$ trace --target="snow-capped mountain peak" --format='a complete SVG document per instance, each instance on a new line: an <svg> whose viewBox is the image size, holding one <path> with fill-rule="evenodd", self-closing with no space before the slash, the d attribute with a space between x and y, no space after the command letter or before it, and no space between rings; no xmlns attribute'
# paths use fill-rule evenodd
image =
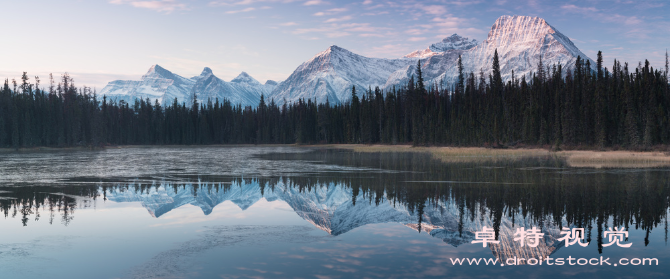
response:
<svg viewBox="0 0 670 279"><path fill-rule="evenodd" d="M449 51L458 50L467 50L472 48L478 45L478 43L475 39L469 40L468 38L460 36L458 34L454 34L450 36L445 38L441 41L430 45L429 47L423 50L417 50L404 56L406 58L419 58L421 59L428 58L435 55Z"/></svg>
<svg viewBox="0 0 670 279"><path fill-rule="evenodd" d="M444 52L450 50L467 50L472 48L478 45L477 41L474 39L470 40L466 37L464 37L454 34L445 38L441 41L433 44L428 48L434 52Z"/></svg>
<svg viewBox="0 0 670 279"><path fill-rule="evenodd" d="M213 73L212 71L209 67L205 67L201 73L201 76L210 75L214 74Z"/></svg>
<svg viewBox="0 0 670 279"><path fill-rule="evenodd" d="M152 103L155 99L163 103L171 104L176 98L179 104L183 102L190 103L194 94L200 101L213 100L227 100L236 105L241 104L245 106L258 106L261 94L268 95L274 89L275 85L263 85L248 74L243 72L231 82L226 82L216 77L210 67L205 67L199 76L187 78L177 75L158 65L153 65L140 81L111 81L99 94L107 96L110 100L123 101L130 103L137 99L149 99Z"/></svg>
<svg viewBox="0 0 670 279"><path fill-rule="evenodd" d="M200 75L192 77L191 79L197 81L203 79L205 79L213 75L213 71L208 67L204 67Z"/></svg>
<svg viewBox="0 0 670 279"><path fill-rule="evenodd" d="M406 59L393 59L371 58L356 54L338 46L332 45L301 65L284 81L278 85L272 93L272 97L277 101L295 102L299 99L315 99L320 103L330 102L332 104L337 104L348 101L351 97L351 90L354 85L360 89L378 86L383 87L392 73L398 69L407 67L408 65L416 63L416 60Z"/></svg>
<svg viewBox="0 0 670 279"><path fill-rule="evenodd" d="M142 78L169 78L174 77L173 73L157 64L153 65L152 65L145 75L144 74Z"/></svg>
<svg viewBox="0 0 670 279"><path fill-rule="evenodd" d="M526 16L501 16L493 24L487 38L480 42L454 34L422 50L418 50L398 59L372 58L359 55L336 45L331 45L297 67L291 75L281 83L267 82L263 85L244 71L230 82L226 82L216 77L209 68L205 68L200 75L189 79L175 74L158 65L153 65L140 81L112 81L99 93L113 99L131 102L139 98L147 98L172 103L175 98L180 102L188 102L194 93L200 100L213 99L228 99L231 103L254 106L258 104L262 93L268 100L273 99L281 105L284 101L292 103L302 99L308 99L323 103L327 100L332 104L347 102L351 97L351 87L355 86L363 90L378 86L385 90L406 85L410 77L416 73L417 60L421 60L422 73L426 84L437 84L446 89L456 81L458 56L462 57L463 66L466 73L483 71L485 76L490 73L494 52L498 52L503 80L509 80L513 71L517 77L527 76L536 71L540 60L547 66L561 64L565 72L573 70L577 56L589 60L594 68L596 63L578 49L571 40L542 18Z"/></svg>
<svg viewBox="0 0 670 279"><path fill-rule="evenodd" d="M252 77L247 73L243 71L237 77L230 81L233 83L243 83L256 85L260 85L262 84Z"/></svg>

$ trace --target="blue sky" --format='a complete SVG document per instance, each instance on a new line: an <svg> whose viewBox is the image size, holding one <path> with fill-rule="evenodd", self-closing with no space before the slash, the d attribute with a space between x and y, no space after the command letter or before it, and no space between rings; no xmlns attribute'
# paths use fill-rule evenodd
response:
<svg viewBox="0 0 670 279"><path fill-rule="evenodd" d="M3 37L0 64L0 77L17 78L26 70L30 76L39 75L44 85L50 72L57 76L64 72L70 73L78 86L87 85L100 89L109 81L116 79L138 79L155 63L185 77L197 76L204 66L210 67L221 79L230 80L244 70L263 83L266 79L283 80L300 64L334 44L369 57L395 58L429 45L454 33L481 41L485 39L492 24L500 15L525 15L542 17L568 37L585 53L594 59L598 50L603 50L606 66L611 67L614 57L634 65L648 58L654 67L664 67L665 49L670 47L670 4L666 1L543 1L539 0L449 1L390 1L368 0L346 1L307 0L77 0L23 0L3 3L0 29Z"/></svg>

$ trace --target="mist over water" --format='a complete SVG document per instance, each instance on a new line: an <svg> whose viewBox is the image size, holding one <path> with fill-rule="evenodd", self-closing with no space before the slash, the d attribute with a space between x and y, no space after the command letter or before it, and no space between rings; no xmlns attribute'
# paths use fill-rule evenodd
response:
<svg viewBox="0 0 670 279"><path fill-rule="evenodd" d="M311 277L315 275L334 277L439 277L452 276L485 277L490 276L513 277L533 275L551 278L568 275L587 276L668 275L667 218L670 190L668 169L576 169L553 157L518 158L505 161L443 163L424 153L361 153L321 148L273 147L150 147L111 149L96 151L65 151L1 154L0 159L0 212L0 277L6 278L112 278ZM658 258L659 266L483 266L454 266L449 258L479 257L506 260L514 258L567 257ZM521 246L512 238L519 227L537 227L545 234L537 247ZM631 249L605 245L610 241L602 235L610 227L624 227L630 233L626 243L632 243ZM568 247L558 239L563 228L584 228L586 247L575 245ZM484 225L493 229L500 244L486 247L471 242Z"/></svg>

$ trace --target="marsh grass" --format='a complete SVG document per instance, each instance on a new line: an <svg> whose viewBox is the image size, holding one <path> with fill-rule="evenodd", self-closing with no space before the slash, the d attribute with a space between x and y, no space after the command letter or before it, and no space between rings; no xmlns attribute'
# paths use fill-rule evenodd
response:
<svg viewBox="0 0 670 279"><path fill-rule="evenodd" d="M558 153L558 155L565 158L569 166L581 168L643 168L670 167L670 156L662 152L644 152L622 151L563 151Z"/></svg>
<svg viewBox="0 0 670 279"><path fill-rule="evenodd" d="M474 147L415 147L408 145L333 145L329 147L352 150L356 152L416 152L429 153L436 158L444 162L493 162L507 160L518 160L535 157L546 157L563 160L571 167L582 168L647 168L670 167L670 156L662 152L609 151L591 151L577 150L556 152L545 149L497 149Z"/></svg>

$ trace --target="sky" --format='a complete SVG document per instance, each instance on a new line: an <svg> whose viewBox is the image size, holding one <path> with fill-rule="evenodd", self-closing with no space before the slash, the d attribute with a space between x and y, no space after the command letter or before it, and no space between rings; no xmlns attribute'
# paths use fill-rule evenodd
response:
<svg viewBox="0 0 670 279"><path fill-rule="evenodd" d="M210 67L216 76L228 81L244 71L263 83L267 80L283 81L301 64L333 44L365 56L381 58L397 58L415 50L422 49L454 33L481 41L485 39L496 19L503 15L524 15L541 17L573 41L578 48L594 60L599 49L603 52L604 65L610 67L615 58L633 65L648 58L653 68L665 67L665 52L670 46L670 1L553 1L531 0L456 1L370 0L346 1L311 0L24 0L20 1L3 1L1 17L0 78L19 78L25 70L34 82L34 76L39 76L42 85L47 85L49 72L57 78L66 72L73 77L77 86L88 86L100 90L110 81L118 79L138 80L152 65L157 64L184 77L198 76L204 67Z"/></svg>

